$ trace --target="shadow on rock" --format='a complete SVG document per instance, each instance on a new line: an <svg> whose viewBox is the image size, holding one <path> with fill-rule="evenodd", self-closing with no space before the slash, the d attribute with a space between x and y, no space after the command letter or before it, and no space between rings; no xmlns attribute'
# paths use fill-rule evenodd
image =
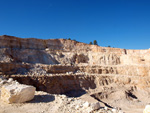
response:
<svg viewBox="0 0 150 113"><path fill-rule="evenodd" d="M35 95L34 99L28 103L47 103L55 100L55 96L51 95Z"/></svg>
<svg viewBox="0 0 150 113"><path fill-rule="evenodd" d="M81 89L79 90L72 90L64 93L66 96L71 97L79 97L87 93L86 92L86 91Z"/></svg>

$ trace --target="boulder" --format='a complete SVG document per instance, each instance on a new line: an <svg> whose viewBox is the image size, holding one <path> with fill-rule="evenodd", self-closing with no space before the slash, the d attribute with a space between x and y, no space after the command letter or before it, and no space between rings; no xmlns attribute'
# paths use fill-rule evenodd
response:
<svg viewBox="0 0 150 113"><path fill-rule="evenodd" d="M35 91L35 87L27 85L17 84L10 84L12 85L3 86L1 89L1 100L7 103L20 103L32 100L34 97Z"/></svg>
<svg viewBox="0 0 150 113"><path fill-rule="evenodd" d="M113 108L112 111L114 113L118 113L117 109Z"/></svg>
<svg viewBox="0 0 150 113"><path fill-rule="evenodd" d="M90 103L92 104L90 105L92 109L92 111L97 110L100 108L100 103L98 102L94 103Z"/></svg>
<svg viewBox="0 0 150 113"><path fill-rule="evenodd" d="M85 102L83 105L83 107L87 108L88 106L89 108L90 104L89 102Z"/></svg>

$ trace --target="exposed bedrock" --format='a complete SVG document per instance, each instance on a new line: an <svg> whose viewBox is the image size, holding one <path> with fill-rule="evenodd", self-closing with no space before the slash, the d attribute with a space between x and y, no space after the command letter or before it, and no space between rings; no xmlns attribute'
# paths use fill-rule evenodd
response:
<svg viewBox="0 0 150 113"><path fill-rule="evenodd" d="M109 66L103 65L105 66L99 65L88 66L90 65L86 66L79 66L79 68L81 72L85 72L93 74L106 74L110 75L108 74L120 75L137 76L141 77L142 76L148 76L146 77L150 76L150 66L142 65L121 65L113 66L107 65Z"/></svg>
<svg viewBox="0 0 150 113"><path fill-rule="evenodd" d="M36 64L34 63L49 64L80 64L84 63L92 65L121 65L119 64L126 65L136 65L143 64L150 65L150 50L130 50L115 48L104 47L100 47L96 45L91 45L71 40L61 39L52 39L44 40L32 38L28 38L24 39L11 36L3 35L4 36L0 36L0 62L22 62Z"/></svg>
<svg viewBox="0 0 150 113"><path fill-rule="evenodd" d="M67 65L47 65L35 64L37 65L31 64L33 65L26 63L0 63L0 73L3 74L7 75L16 74L27 74L34 69L35 72L38 69L42 71L45 71L45 73L52 74L61 74L72 73L76 73L80 72L90 74L106 74L110 75L113 74L114 76L117 75L133 76L144 77L144 76L149 77L150 75L150 66L146 65L111 65L113 66L107 65L81 65L77 66ZM37 73L34 74L38 74L38 71Z"/></svg>
<svg viewBox="0 0 150 113"><path fill-rule="evenodd" d="M11 77L15 79L21 83L35 86L37 89L38 90L46 91L46 92L54 94L58 94L65 93L69 91L76 90L76 91L79 90L83 90L94 89L96 88L95 77L96 76L90 76L74 75L69 75L63 74L65 75L56 75L50 76L52 75L46 76L27 76L19 75L21 76L17 75L18 76L12 75Z"/></svg>
<svg viewBox="0 0 150 113"><path fill-rule="evenodd" d="M52 39L44 40L32 38L28 38L24 39L11 36L4 35L0 37L0 76L11 77L21 83L35 86L37 90L45 91L49 93L56 94L74 94L77 92L81 92L81 94L87 93L98 100L103 101L107 106L107 103L125 107L128 105L128 109L132 105L137 105L141 107L141 105L146 105L150 100L150 88L150 49L144 50L131 50L115 48L106 47L102 47L95 45L91 45L71 40L63 39ZM144 101L145 103L140 102Z"/></svg>
<svg viewBox="0 0 150 113"><path fill-rule="evenodd" d="M53 75L39 76L34 76L16 75L9 76L15 79L21 83L34 86L39 90L45 91L51 93L57 94L64 93L74 90L78 91L79 90L83 90L87 91L90 90L94 90L98 88L101 88L105 86L109 86L112 84L116 84L121 86L128 85L134 86L145 89L146 88L150 87L150 79L149 81L148 77L143 77L141 78L136 76L134 77L130 76L116 75L118 76L110 75L97 75L91 74L87 75L79 74L69 74L71 75L65 74L61 74L57 75Z"/></svg>
<svg viewBox="0 0 150 113"><path fill-rule="evenodd" d="M27 73L32 66L33 65L18 63L0 63L0 75L8 75L15 74L20 73L18 74L23 74Z"/></svg>
<svg viewBox="0 0 150 113"><path fill-rule="evenodd" d="M46 52L42 50L30 49L25 49L11 48L13 49L9 48L4 48L6 49L2 48L4 49L0 49L0 55L1 53L0 58L1 56L0 61L0 62L5 63L3 62L7 63L5 62L9 63L11 62L16 63L20 63L22 62L34 64L36 63L49 64L56 64L58 63L54 58L53 59L51 55L46 53Z"/></svg>

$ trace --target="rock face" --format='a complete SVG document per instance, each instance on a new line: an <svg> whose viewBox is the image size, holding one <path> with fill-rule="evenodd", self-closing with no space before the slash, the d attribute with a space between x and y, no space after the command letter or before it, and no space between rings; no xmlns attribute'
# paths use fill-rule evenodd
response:
<svg viewBox="0 0 150 113"><path fill-rule="evenodd" d="M7 103L20 103L32 100L34 98L35 88L36 87L26 85L16 84L10 84L12 85L3 86L1 89L1 100L2 100Z"/></svg>
<svg viewBox="0 0 150 113"><path fill-rule="evenodd" d="M150 54L150 50L128 50L116 48L102 47L98 47L100 46L86 44L75 41L63 39L55 39L43 40L31 38L27 39L23 39L15 37L4 35L0 37L0 62L7 63L12 63L10 62L17 63L23 63L21 62L35 64L35 63L48 64L80 64L84 63L92 65L135 65L139 64L150 65L150 57L149 59Z"/></svg>
<svg viewBox="0 0 150 113"><path fill-rule="evenodd" d="M150 88L150 49L146 50L129 50L116 48L104 47L93 45L86 44L71 40L61 39L53 39L43 40L31 38L24 39L5 35L0 37L0 75L7 77L11 77L23 84L32 85L36 87L38 91L39 90L45 91L49 93L58 94L66 94L71 95L77 92L80 94L88 93L95 98L100 101L107 102L115 106L122 107L121 104L118 104L115 102L122 103L124 98L126 103L131 103L138 106L147 105L150 99L148 95L150 92L149 86ZM108 102L108 99L113 100ZM116 95L122 95L120 96L114 96ZM131 104L127 104L128 107Z"/></svg>

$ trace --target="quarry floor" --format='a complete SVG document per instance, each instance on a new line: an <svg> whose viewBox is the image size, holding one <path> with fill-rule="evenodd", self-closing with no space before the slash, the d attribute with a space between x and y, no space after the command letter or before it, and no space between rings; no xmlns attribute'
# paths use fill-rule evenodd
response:
<svg viewBox="0 0 150 113"><path fill-rule="evenodd" d="M82 108L82 104L87 101L91 101L91 97L90 99L88 95L87 97L86 94L80 97L75 98L73 97L67 97L64 95L59 95L49 94L45 92L37 91L36 90L35 97L33 100L26 103L9 104L3 103L4 102L0 101L0 113L88 113L88 110L83 107ZM130 102L130 107L125 103L121 103L123 107L123 113L142 113L145 106L137 106L133 105L133 107ZM91 112L89 113L114 113L109 110L99 109L99 110ZM104 104L100 102L100 104L102 108L106 106ZM81 107L77 108L78 104Z"/></svg>

